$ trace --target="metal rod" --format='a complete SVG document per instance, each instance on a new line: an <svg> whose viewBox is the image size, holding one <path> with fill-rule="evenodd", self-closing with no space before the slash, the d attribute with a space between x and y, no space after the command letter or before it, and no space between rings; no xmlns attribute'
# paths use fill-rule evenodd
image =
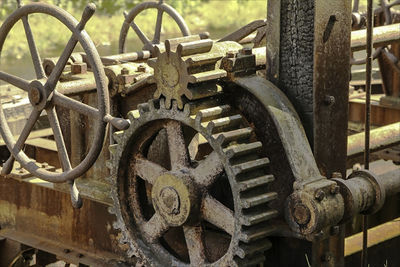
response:
<svg viewBox="0 0 400 267"><path fill-rule="evenodd" d="M365 169L369 170L370 152L370 132L371 100L371 83L372 63L373 33L373 0L367 0L367 45L366 50L367 54L366 59L366 86L365 125L365 142L364 161ZM361 267L368 267L368 218L365 214L363 217L363 225L362 223L363 231L363 248L361 258Z"/></svg>

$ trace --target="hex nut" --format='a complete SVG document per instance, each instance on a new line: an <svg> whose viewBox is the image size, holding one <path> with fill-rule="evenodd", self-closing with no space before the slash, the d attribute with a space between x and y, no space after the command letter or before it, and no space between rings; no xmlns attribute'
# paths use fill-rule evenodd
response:
<svg viewBox="0 0 400 267"><path fill-rule="evenodd" d="M74 74L83 74L87 72L87 64L85 63L72 63L71 66L71 73Z"/></svg>
<svg viewBox="0 0 400 267"><path fill-rule="evenodd" d="M315 199L319 201L322 201L325 197L325 192L323 190L319 189L315 194Z"/></svg>

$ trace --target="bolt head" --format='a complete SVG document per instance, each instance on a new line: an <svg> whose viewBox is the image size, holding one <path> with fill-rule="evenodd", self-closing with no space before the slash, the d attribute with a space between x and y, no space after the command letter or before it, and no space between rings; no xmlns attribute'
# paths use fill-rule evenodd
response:
<svg viewBox="0 0 400 267"><path fill-rule="evenodd" d="M87 72L87 64L85 63L72 63L71 66L71 70L72 74L83 74Z"/></svg>
<svg viewBox="0 0 400 267"><path fill-rule="evenodd" d="M138 72L146 72L146 67L143 65L139 65L137 69Z"/></svg>
<svg viewBox="0 0 400 267"><path fill-rule="evenodd" d="M121 75L128 75L129 74L129 70L127 68L123 68L121 71Z"/></svg>
<svg viewBox="0 0 400 267"><path fill-rule="evenodd" d="M250 48L246 48L248 47L244 48L241 50L241 54L244 55L252 55L252 49Z"/></svg>
<svg viewBox="0 0 400 267"><path fill-rule="evenodd" d="M41 92L38 88L34 87L32 87L29 92L29 97L32 103L32 104L37 105L41 102L42 98L42 96Z"/></svg>
<svg viewBox="0 0 400 267"><path fill-rule="evenodd" d="M323 101L326 106L330 106L334 104L335 102L335 97L333 96L327 95L325 96Z"/></svg>
<svg viewBox="0 0 400 267"><path fill-rule="evenodd" d="M335 185L332 185L330 189L330 193L336 195L334 194L338 194L340 190L340 188L337 184L333 184Z"/></svg>
<svg viewBox="0 0 400 267"><path fill-rule="evenodd" d="M293 216L297 224L301 225L305 225L306 224L310 221L311 217L311 215L310 211L307 207L302 204L298 204L300 205L295 206L293 212Z"/></svg>
<svg viewBox="0 0 400 267"><path fill-rule="evenodd" d="M319 201L322 201L325 197L325 192L323 190L319 189L315 194L315 199Z"/></svg>
<svg viewBox="0 0 400 267"><path fill-rule="evenodd" d="M226 57L229 58L235 58L236 53L233 51L229 51L226 53Z"/></svg>

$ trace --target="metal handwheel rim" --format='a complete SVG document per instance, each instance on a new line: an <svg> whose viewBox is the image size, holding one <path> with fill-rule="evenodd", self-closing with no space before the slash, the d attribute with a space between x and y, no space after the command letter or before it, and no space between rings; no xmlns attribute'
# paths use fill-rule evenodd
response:
<svg viewBox="0 0 400 267"><path fill-rule="evenodd" d="M119 53L126 53L126 44L128 32L131 26L131 24L139 13L147 9L155 9L159 12L167 13L177 24L180 29L183 36L187 36L191 34L190 31L183 18L175 9L161 1L162 2L144 2L137 5L127 14L125 19L121 28L119 40ZM161 41L159 39L157 43L153 43L154 40L148 40L151 42L147 45L153 44L157 44ZM141 40L144 46L146 43Z"/></svg>
<svg viewBox="0 0 400 267"><path fill-rule="evenodd" d="M87 56L88 61L92 68L93 74L96 80L98 100L97 107L97 118L95 117L97 126L96 135L93 140L92 145L84 160L77 166L66 172L58 173L52 172L42 169L29 159L29 157L21 150L15 147L15 141L7 123L2 109L0 113L0 131L7 146L14 158L26 169L34 175L46 181L58 183L74 180L84 174L95 162L102 149L106 131L106 123L103 119L105 115L109 113L109 102L104 70L100 58L94 45L89 36L84 29L80 30L76 28L80 24L72 15L58 7L52 5L41 3L33 3L21 7L9 16L4 22L0 28L0 52L8 34L15 24L24 17L30 14L39 13L50 15L55 18L67 27L72 33L74 37L82 46ZM53 95L57 93L56 88L53 88Z"/></svg>

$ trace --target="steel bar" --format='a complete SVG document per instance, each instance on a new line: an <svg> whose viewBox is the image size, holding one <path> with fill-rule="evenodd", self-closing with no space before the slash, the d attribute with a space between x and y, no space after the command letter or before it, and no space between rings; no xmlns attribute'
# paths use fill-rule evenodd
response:
<svg viewBox="0 0 400 267"><path fill-rule="evenodd" d="M373 246L378 245L384 242L389 240L400 236L400 218L397 218L392 221L379 225L368 230L369 239L368 242L368 247L370 248ZM345 239L345 255L346 257L359 252L362 251L362 233L358 233Z"/></svg>
<svg viewBox="0 0 400 267"><path fill-rule="evenodd" d="M370 142L369 144L370 148L370 152L374 152L382 150L389 147L395 146L400 144L400 122L394 123L386 126L380 127L370 131ZM351 135L348 137L347 158L353 158L361 156L364 152L364 147L365 133L359 133L357 134Z"/></svg>
<svg viewBox="0 0 400 267"><path fill-rule="evenodd" d="M374 43L373 47L380 47L399 42L400 40L400 23L392 24L383 26L375 27L374 30L373 37ZM352 31L351 36L351 48L352 52L366 49L366 44L367 46L366 39L367 32L364 28L363 30Z"/></svg>
<svg viewBox="0 0 400 267"><path fill-rule="evenodd" d="M372 63L373 33L373 22L374 18L373 11L373 0L367 0L367 25L366 44L367 42L366 51L367 52L366 59L366 85L365 92L366 90L365 119L365 139L364 162L364 167L367 171L369 169L370 153L370 133L371 111L371 90L372 68ZM367 215L364 215L362 224L363 234L363 248L361 256L361 267L368 267L368 219Z"/></svg>

